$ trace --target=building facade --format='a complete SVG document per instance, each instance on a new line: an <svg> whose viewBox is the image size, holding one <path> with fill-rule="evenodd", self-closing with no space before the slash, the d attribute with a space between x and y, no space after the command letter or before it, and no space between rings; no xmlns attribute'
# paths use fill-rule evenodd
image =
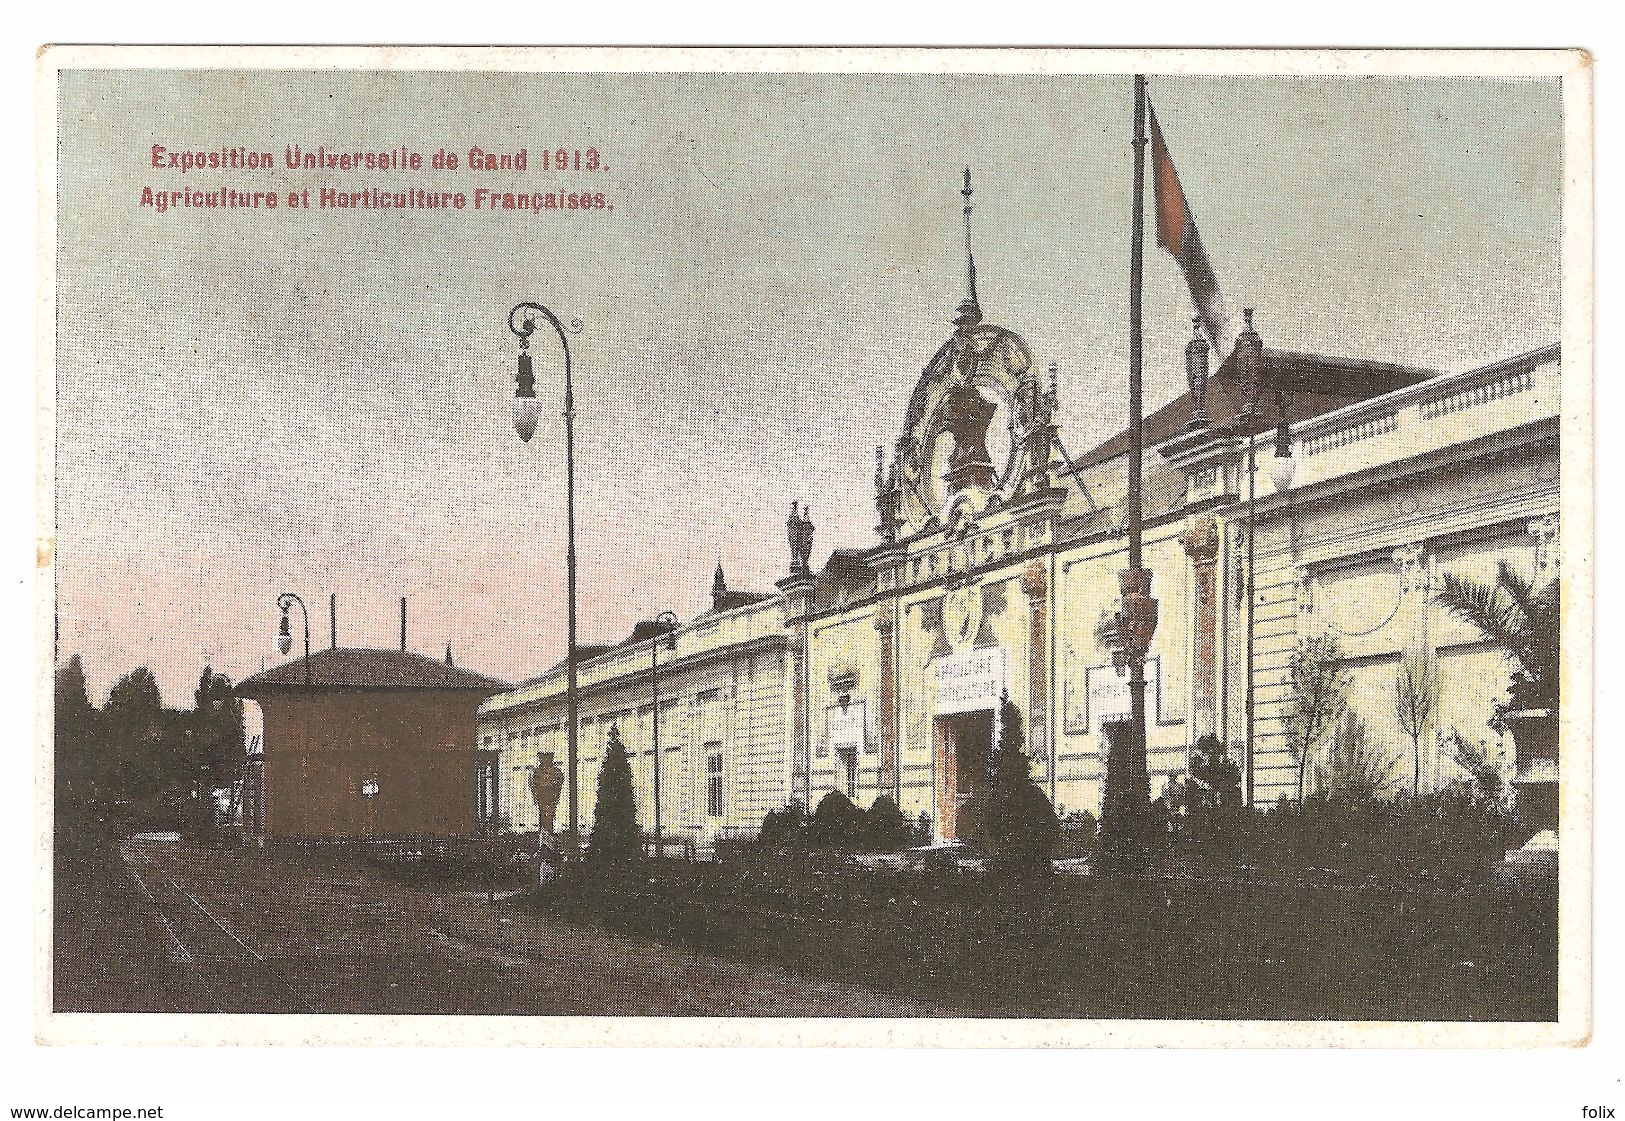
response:
<svg viewBox="0 0 1625 1121"><path fill-rule="evenodd" d="M877 541L833 550L814 567L812 521L797 502L788 518L789 564L775 594L685 623L662 674L663 827L705 839L726 828L753 830L767 811L840 791L865 807L884 793L941 839L956 838L958 809L987 778L1003 695L1021 711L1034 775L1060 813L1101 810L1107 724L1128 716L1128 682L1113 664L1112 633L1126 558L1127 434L1073 458L1054 421L1061 389L1053 362L1044 376L1018 333L983 320L972 263L950 333L914 382L890 456L876 449ZM1197 737L1214 735L1243 768L1247 800L1260 805L1298 794L1298 765L1286 739L1292 653L1304 638L1331 634L1341 643L1355 709L1379 751L1404 758L1402 789L1430 789L1460 777L1449 734L1477 742L1514 777L1512 743L1489 723L1510 679L1505 657L1432 600L1446 571L1492 581L1498 560L1541 582L1557 573L1560 354L1555 346L1462 373L1263 349L1262 377L1249 387L1233 359L1208 377L1206 345L1198 337L1188 354L1191 392L1151 413L1144 426L1144 556L1161 614L1147 659L1147 746L1152 795L1185 772ZM585 829L607 728L617 724L630 751L645 829L651 818L649 647L635 638L582 664L581 787ZM527 827L524 773L547 753L563 763L563 668L484 705L481 743L499 753L514 828ZM1394 679L1408 657L1437 665L1438 704L1414 735L1395 724ZM701 794L720 775L720 803ZM1321 762L1310 752L1308 790Z"/></svg>
<svg viewBox="0 0 1625 1121"><path fill-rule="evenodd" d="M779 596L729 591L719 565L712 585L713 609L670 632L643 624L614 648L583 648L577 671L581 713L578 736L578 777L582 828L590 830L598 778L611 727L616 728L629 755L641 827L654 830L655 702L658 697L661 800L660 831L670 842L708 844L721 835L754 830L768 811L782 807L792 797L788 743L793 719L787 696L787 628ZM479 746L498 758L497 809L509 828L528 833L539 826L532 777L537 767L566 766L564 664L485 702L480 711Z"/></svg>

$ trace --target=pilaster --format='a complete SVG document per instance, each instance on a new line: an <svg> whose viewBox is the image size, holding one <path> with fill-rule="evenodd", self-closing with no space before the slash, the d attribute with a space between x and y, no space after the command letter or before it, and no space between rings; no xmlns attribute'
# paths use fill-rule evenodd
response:
<svg viewBox="0 0 1625 1121"><path fill-rule="evenodd" d="M1191 707L1193 740L1203 735L1216 734L1217 667L1217 608L1216 563L1219 550L1219 534L1215 519L1209 515L1202 515L1193 521L1181 540L1193 569Z"/></svg>

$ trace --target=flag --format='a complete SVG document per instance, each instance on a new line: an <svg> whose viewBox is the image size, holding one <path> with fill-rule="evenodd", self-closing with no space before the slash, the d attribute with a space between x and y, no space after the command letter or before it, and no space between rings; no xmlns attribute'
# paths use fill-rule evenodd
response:
<svg viewBox="0 0 1625 1121"><path fill-rule="evenodd" d="M1155 113L1152 109L1150 113L1157 243L1174 257L1184 275L1207 337L1222 363L1233 352L1238 334L1226 310L1217 280L1198 233L1193 215L1185 199L1178 175L1163 138Z"/></svg>

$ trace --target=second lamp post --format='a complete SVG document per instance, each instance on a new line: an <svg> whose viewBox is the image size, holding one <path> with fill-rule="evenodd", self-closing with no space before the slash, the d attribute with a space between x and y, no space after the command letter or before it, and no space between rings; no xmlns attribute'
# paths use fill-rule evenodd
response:
<svg viewBox="0 0 1625 1121"><path fill-rule="evenodd" d="M1242 398L1242 409L1236 421L1238 433L1247 439L1247 515L1245 592L1247 597L1245 621L1246 646L1245 663L1245 719L1244 802L1252 806L1255 798L1255 732L1256 708L1255 657L1255 620L1257 595L1255 579L1257 500L1256 490L1257 448L1259 437L1268 429L1262 407L1265 390L1273 392L1276 415L1276 429L1270 475L1277 493L1283 493L1290 487L1296 464L1292 454L1290 418L1291 393L1284 374L1278 372L1271 380L1264 354L1261 338L1253 327L1253 308L1244 309L1246 328L1238 338L1234 354Z"/></svg>
<svg viewBox="0 0 1625 1121"><path fill-rule="evenodd" d="M287 655L292 647L292 639L289 616L292 605L297 602L301 610L304 626L304 679L307 686L312 683L310 663L310 645L308 611L303 600L296 593L286 592L278 596L277 605L282 613L275 646L280 654Z"/></svg>
<svg viewBox="0 0 1625 1121"><path fill-rule="evenodd" d="M659 738L660 724L658 678L658 652L663 642L669 651L675 651L678 621L674 613L668 610L654 617L650 640L651 724L653 821L653 829L656 857L664 857L661 791L661 752Z"/></svg>

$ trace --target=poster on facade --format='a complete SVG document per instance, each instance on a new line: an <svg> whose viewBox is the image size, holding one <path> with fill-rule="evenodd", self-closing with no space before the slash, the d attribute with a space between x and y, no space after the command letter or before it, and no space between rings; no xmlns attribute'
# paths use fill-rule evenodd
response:
<svg viewBox="0 0 1625 1121"><path fill-rule="evenodd" d="M426 1042L423 1016L450 1017L456 1041L876 1045L1549 1045L1584 1041L1591 1025L1590 75L1580 52L58 48L39 58L42 119L40 617L40 1035L45 1041Z"/></svg>

